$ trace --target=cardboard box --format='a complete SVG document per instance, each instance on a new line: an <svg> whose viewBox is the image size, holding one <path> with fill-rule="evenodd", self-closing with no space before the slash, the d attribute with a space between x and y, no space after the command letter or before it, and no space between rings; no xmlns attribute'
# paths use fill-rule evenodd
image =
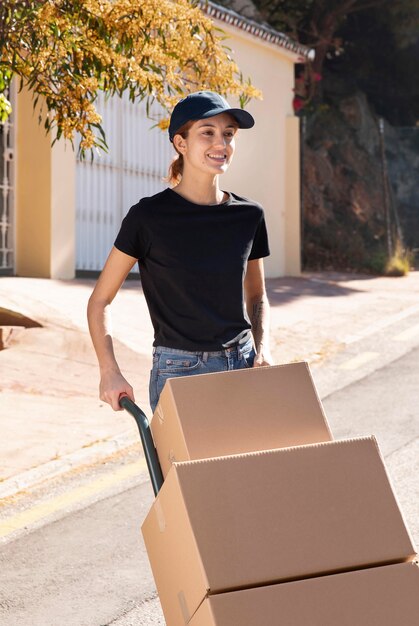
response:
<svg viewBox="0 0 419 626"><path fill-rule="evenodd" d="M302 362L287 365L239 370L168 379L163 389L151 423L151 429L164 477L168 474L172 461L186 461L329 441L332 437L307 364Z"/></svg>
<svg viewBox="0 0 419 626"><path fill-rule="evenodd" d="M391 565L329 576L211 596L204 601L190 622L188 626L370 626L416 626L419 622L419 567L413 563Z"/></svg>
<svg viewBox="0 0 419 626"><path fill-rule="evenodd" d="M187 624L206 596L228 591L356 569L368 566L412 560L416 552L395 499L376 441L371 437L174 464L141 527L157 589L168 626Z"/></svg>

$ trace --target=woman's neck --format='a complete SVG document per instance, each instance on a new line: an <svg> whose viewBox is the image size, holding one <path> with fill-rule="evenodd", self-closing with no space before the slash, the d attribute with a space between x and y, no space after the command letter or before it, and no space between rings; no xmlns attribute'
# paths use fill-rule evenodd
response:
<svg viewBox="0 0 419 626"><path fill-rule="evenodd" d="M188 178L182 177L181 182L172 189L174 191L186 199L194 203L204 205L219 204L226 200L226 194L219 188L218 177L217 175L214 180L208 181L193 181Z"/></svg>

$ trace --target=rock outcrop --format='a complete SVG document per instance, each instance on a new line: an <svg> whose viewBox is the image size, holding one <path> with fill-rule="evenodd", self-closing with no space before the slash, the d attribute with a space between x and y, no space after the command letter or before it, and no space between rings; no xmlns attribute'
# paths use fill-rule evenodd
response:
<svg viewBox="0 0 419 626"><path fill-rule="evenodd" d="M411 247L419 246L419 207L417 185L413 184L418 177L414 171L419 159L419 149L393 129L384 123L384 139L380 133L379 122L363 93L356 93L341 99L333 105L321 105L317 111L306 118L302 152L303 172L302 204L303 210L303 255L305 268L355 270L381 272L387 259L389 228L393 245L401 231L406 234L406 243ZM402 225L398 230L398 217Z"/></svg>

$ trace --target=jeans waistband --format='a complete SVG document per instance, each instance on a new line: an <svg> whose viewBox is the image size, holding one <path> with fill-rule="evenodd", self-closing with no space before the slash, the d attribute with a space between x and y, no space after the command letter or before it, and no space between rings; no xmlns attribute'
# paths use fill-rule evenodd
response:
<svg viewBox="0 0 419 626"><path fill-rule="evenodd" d="M249 331L249 336L243 341L239 341L234 344L217 351L190 351L166 347L164 346L157 346L153 347L153 355L163 353L168 353L199 356L205 361L208 357L227 356L235 352L238 354L242 354L249 351L253 346L253 337Z"/></svg>

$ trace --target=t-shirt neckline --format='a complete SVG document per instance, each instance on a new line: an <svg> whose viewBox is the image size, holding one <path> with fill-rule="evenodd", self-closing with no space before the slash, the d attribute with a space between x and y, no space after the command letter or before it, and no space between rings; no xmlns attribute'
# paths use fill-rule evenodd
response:
<svg viewBox="0 0 419 626"><path fill-rule="evenodd" d="M227 199L220 203L210 204L202 204L196 203L186 198L177 192L168 186L167 191L174 195L179 201L195 206L204 207L220 207L225 206L231 204L232 197L230 192L222 190L223 194L227 194Z"/></svg>

